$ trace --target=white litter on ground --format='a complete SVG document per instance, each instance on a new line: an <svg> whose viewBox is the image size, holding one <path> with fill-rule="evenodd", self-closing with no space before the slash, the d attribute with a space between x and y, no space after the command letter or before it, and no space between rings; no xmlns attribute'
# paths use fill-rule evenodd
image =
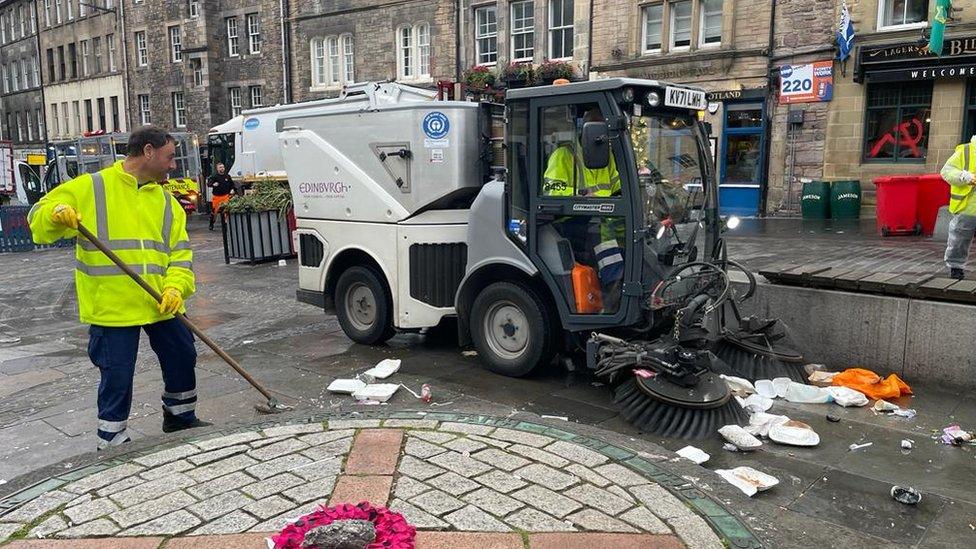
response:
<svg viewBox="0 0 976 549"><path fill-rule="evenodd" d="M728 470L719 469L715 471L718 475L750 497L754 496L758 492L767 490L780 483L777 478L750 467L743 466Z"/></svg>
<svg viewBox="0 0 976 549"><path fill-rule="evenodd" d="M364 376L368 376L374 379L385 379L398 371L402 362L398 359L384 359L375 366L363 373Z"/></svg>
<svg viewBox="0 0 976 549"><path fill-rule="evenodd" d="M690 445L677 451L676 454L697 464L700 465L706 462L710 459L710 455L698 448Z"/></svg>

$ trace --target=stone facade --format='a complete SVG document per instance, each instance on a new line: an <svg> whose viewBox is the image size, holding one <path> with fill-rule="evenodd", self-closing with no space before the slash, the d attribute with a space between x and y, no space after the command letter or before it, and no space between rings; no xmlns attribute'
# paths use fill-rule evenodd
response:
<svg viewBox="0 0 976 549"><path fill-rule="evenodd" d="M455 19L454 2L442 0L342 0L327 2L304 2L293 0L291 4L291 80L294 100L299 101L336 95L342 84L353 82L381 81L395 79L404 83L432 88L439 80L456 80ZM352 59L351 75L346 64L349 54ZM412 44L403 42L404 31ZM423 43L429 43L429 50L423 50ZM339 64L332 70L338 58ZM412 70L405 69L413 64ZM351 42L353 49L348 51Z"/></svg>
<svg viewBox="0 0 976 549"><path fill-rule="evenodd" d="M280 6L275 0L202 0L198 2L165 2L124 0L127 42L127 59L131 124L136 127L145 121L144 108L148 98L149 122L171 129L192 132L203 139L211 127L224 122L243 109L277 104L283 102L283 81ZM177 31L181 42L181 55L174 55L172 34ZM144 55L139 52L140 36L145 36L146 46ZM180 106L181 99L183 108L178 115L173 106ZM237 38L233 40L234 27Z"/></svg>
<svg viewBox="0 0 976 549"><path fill-rule="evenodd" d="M0 119L2 138L13 142L16 156L22 158L29 152L43 152L47 134L45 126L44 105L40 75L40 57L38 49L38 30L34 0L8 0L0 3L0 77L2 81L2 113Z"/></svg>
<svg viewBox="0 0 976 549"><path fill-rule="evenodd" d="M51 140L75 138L87 131L125 131L127 127L125 114L127 109L125 98L122 57L121 24L116 8L94 8L79 4L77 0L67 0L63 2L36 2L40 32L41 71L47 114L48 135Z"/></svg>

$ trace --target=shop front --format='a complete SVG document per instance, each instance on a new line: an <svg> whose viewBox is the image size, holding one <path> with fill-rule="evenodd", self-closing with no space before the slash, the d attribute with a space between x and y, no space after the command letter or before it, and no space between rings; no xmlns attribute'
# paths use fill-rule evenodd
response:
<svg viewBox="0 0 976 549"><path fill-rule="evenodd" d="M715 164L719 181L721 211L722 215L735 215L747 217L758 216L763 186L765 182L764 164L768 148L766 142L766 99L767 93L765 88L755 88L712 92L708 94L709 114L718 124L713 123L713 128L717 131L714 137Z"/></svg>

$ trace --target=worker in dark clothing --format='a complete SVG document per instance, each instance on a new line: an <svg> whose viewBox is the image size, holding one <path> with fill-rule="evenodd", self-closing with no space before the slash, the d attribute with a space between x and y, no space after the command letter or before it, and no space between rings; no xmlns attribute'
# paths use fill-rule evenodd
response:
<svg viewBox="0 0 976 549"><path fill-rule="evenodd" d="M208 181L208 187L210 187L212 195L209 229L214 231L215 215L231 197L235 192L235 186L231 177L226 173L226 169L224 163L218 163L216 167L218 171L210 177Z"/></svg>

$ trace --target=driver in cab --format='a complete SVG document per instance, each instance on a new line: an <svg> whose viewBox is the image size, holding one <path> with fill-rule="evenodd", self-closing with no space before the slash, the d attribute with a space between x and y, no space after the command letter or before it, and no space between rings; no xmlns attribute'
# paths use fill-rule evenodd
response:
<svg viewBox="0 0 976 549"><path fill-rule="evenodd" d="M606 168L586 169L583 159L582 149L578 139L572 142L563 143L550 155L543 177L543 195L551 197L576 197L599 198L621 196L620 178L612 153ZM593 247L600 283L603 288L605 311L616 311L616 298L619 294L619 285L624 273L624 251L620 244L624 236L625 226L620 218L603 218L600 223L600 242ZM606 121L598 107L592 107L584 113L583 122L601 122Z"/></svg>

